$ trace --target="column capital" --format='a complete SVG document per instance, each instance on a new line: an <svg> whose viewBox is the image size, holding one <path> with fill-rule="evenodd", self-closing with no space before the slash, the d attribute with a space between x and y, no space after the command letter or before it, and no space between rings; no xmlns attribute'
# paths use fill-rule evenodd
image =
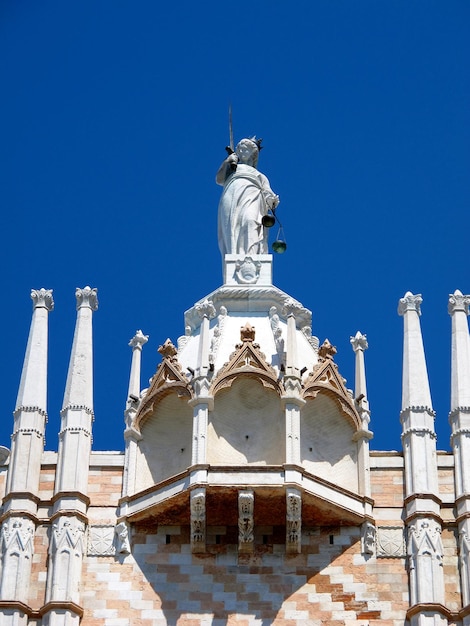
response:
<svg viewBox="0 0 470 626"><path fill-rule="evenodd" d="M97 290L96 288L91 288L87 286L83 288L77 288L75 293L77 302L77 311L81 308L87 307L91 309L92 311L96 311L98 307Z"/></svg>
<svg viewBox="0 0 470 626"><path fill-rule="evenodd" d="M460 290L456 290L453 294L449 294L448 308L448 312L451 316L457 311L461 311L468 315L469 315L470 295L463 295Z"/></svg>
<svg viewBox="0 0 470 626"><path fill-rule="evenodd" d="M367 336L358 331L354 337L350 336L350 342L353 350L356 354L359 350L364 351L368 349Z"/></svg>
<svg viewBox="0 0 470 626"><path fill-rule="evenodd" d="M420 306L422 302L422 297L420 293L415 295L408 291L403 298L400 298L398 306L398 315L402 316L409 311L415 311L419 315L421 315L421 311Z"/></svg>
<svg viewBox="0 0 470 626"><path fill-rule="evenodd" d="M148 341L149 337L148 335L144 335L140 329L138 330L137 330L133 338L130 340L128 345L134 349L137 349L142 350L142 346L146 344Z"/></svg>
<svg viewBox="0 0 470 626"><path fill-rule="evenodd" d="M207 299L203 301L196 304L194 308L201 319L205 317L211 319L215 317L216 311L212 301Z"/></svg>
<svg viewBox="0 0 470 626"><path fill-rule="evenodd" d="M303 307L301 303L294 299L290 297L288 297L283 304L282 313L284 316L288 317L292 314L295 318L301 315L307 310Z"/></svg>
<svg viewBox="0 0 470 626"><path fill-rule="evenodd" d="M40 290L32 289L31 292L31 298L33 301L33 310L39 308L45 308L49 311L52 311L54 307L54 303L52 295L52 289L47 289L41 288Z"/></svg>

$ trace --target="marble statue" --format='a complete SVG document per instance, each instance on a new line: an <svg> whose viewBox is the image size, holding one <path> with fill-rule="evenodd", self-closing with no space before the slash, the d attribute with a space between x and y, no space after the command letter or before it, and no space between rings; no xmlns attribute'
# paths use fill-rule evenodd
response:
<svg viewBox="0 0 470 626"><path fill-rule="evenodd" d="M257 165L261 142L254 137L241 140L236 147L235 151L224 160L216 175L216 183L224 187L219 204L218 215L218 243L223 258L225 254L268 254L267 229L262 224L262 218L268 211L276 208L279 202L279 198L271 189L267 177L257 170Z"/></svg>

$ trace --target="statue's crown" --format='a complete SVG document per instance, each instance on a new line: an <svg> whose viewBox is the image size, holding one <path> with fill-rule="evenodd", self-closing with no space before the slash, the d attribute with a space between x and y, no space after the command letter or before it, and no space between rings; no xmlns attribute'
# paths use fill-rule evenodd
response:
<svg viewBox="0 0 470 626"><path fill-rule="evenodd" d="M257 139L255 134L254 136L250 137L250 140L254 142L257 146L258 147L258 151L259 151L264 147L260 144L262 143L262 138Z"/></svg>

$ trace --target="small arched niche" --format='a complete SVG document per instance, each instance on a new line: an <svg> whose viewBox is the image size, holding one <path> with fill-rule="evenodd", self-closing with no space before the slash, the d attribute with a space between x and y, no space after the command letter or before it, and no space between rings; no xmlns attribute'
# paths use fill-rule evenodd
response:
<svg viewBox="0 0 470 626"><path fill-rule="evenodd" d="M209 417L207 459L211 465L279 465L285 463L285 434L284 419L279 396L274 389L266 387L256 377L240 376L227 388L221 390L215 395L214 410Z"/></svg>
<svg viewBox="0 0 470 626"><path fill-rule="evenodd" d="M350 420L346 418L339 408L338 403L325 393L319 393L314 399L308 399L301 412L301 462L306 471L312 474L351 491L358 493L357 454L357 444L353 439L355 429Z"/></svg>
<svg viewBox="0 0 470 626"><path fill-rule="evenodd" d="M153 411L143 422L140 426L142 438L138 443L136 466L136 491L141 491L158 483L187 469L191 465L192 423L192 409L188 406L188 397L182 397L175 392L170 393L159 400Z"/></svg>

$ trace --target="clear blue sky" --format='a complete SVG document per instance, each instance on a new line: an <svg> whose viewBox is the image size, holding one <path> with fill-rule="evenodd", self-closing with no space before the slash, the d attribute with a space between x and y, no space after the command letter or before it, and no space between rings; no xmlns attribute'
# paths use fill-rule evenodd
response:
<svg viewBox="0 0 470 626"><path fill-rule="evenodd" d="M397 314L397 301L407 290L423 294L422 323L440 450L449 448L450 319L447 313L447 296L457 288L470 293L468 254L470 189L470 5L468 1L358 0L218 2L90 1L4 0L0 5L0 160L0 203L3 217L1 260L4 301L0 315L2 338L0 444L9 446L12 420L31 316L30 288L53 288L56 309L49 316L50 350L47 449L57 449L57 433L75 321L75 287L97 287L100 306L94 315L95 383L94 449L123 449L123 419L131 355L128 342L138 328L151 337L143 352L143 387L159 362L158 345L184 334L183 312L223 282L215 225L220 190L213 180L228 141L227 110L232 102L235 140L252 133L265 138L259 165L282 200L278 212L285 228L289 251L275 258L274 283L313 311L313 333L338 347L336 362L351 388L354 381L354 357L348 339L359 330L367 335L366 369L375 449L400 448L402 321Z"/></svg>

